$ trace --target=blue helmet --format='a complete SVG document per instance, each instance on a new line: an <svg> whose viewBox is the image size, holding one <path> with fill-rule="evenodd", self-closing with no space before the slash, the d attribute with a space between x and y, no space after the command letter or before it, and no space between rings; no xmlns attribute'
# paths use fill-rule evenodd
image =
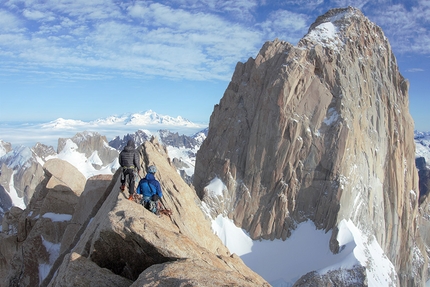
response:
<svg viewBox="0 0 430 287"><path fill-rule="evenodd" d="M148 172L153 174L156 173L157 169L156 166L152 165L148 167Z"/></svg>

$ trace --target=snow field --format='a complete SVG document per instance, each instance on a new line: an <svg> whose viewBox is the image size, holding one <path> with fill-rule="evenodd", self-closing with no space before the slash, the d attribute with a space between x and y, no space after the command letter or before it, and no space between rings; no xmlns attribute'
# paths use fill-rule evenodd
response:
<svg viewBox="0 0 430 287"><path fill-rule="evenodd" d="M339 231L337 237L340 248L339 254L333 254L328 247L332 233L317 229L312 221L301 222L286 241L278 240L252 240L242 229L237 227L231 220L219 214L212 222L212 229L231 252L240 256L246 265L261 276L274 287L291 286L302 276L313 270L323 274L331 270L344 269L351 269L357 265L366 266L369 287L392 286L396 284L394 265L387 258L373 235L366 235L349 220L343 220L338 224ZM215 177L206 188L213 195L222 196L222 191L226 188L224 184L219 178Z"/></svg>
<svg viewBox="0 0 430 287"><path fill-rule="evenodd" d="M395 286L395 268L385 255L375 239L370 240L370 244L365 243L369 240L350 220L342 220L339 226L339 232L337 238L342 250L337 254L333 254L329 248L331 233L316 229L314 222L308 221L299 224L286 241L278 240L253 240L241 229L235 226L230 219L220 215L211 223L214 231L230 251L240 256L246 265L261 276L273 286L291 286L302 276L312 271L316 271L322 275L331 270L344 269L351 269L357 265L367 266L368 286Z"/></svg>

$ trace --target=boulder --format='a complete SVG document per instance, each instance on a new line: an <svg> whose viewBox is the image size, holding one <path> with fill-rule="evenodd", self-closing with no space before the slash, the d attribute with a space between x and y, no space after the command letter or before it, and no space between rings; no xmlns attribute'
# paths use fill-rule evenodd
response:
<svg viewBox="0 0 430 287"><path fill-rule="evenodd" d="M65 257L65 264L62 265L58 271L59 274L51 284L52 286L75 287L99 286L114 287L127 287L132 285L132 281L120 276L114 274L107 269L102 269L92 261L76 253L72 252Z"/></svg>
<svg viewBox="0 0 430 287"><path fill-rule="evenodd" d="M145 270L139 277L130 287L147 286L147 287L166 286L239 286L243 287L250 286L261 286L256 284L256 281L246 277L237 276L237 273L227 268L227 270L214 267L210 263L200 259L179 259L177 261L154 265ZM226 260L225 264L231 264L230 260Z"/></svg>
<svg viewBox="0 0 430 287"><path fill-rule="evenodd" d="M85 186L86 180L85 176L75 167L71 164L66 161L59 159L50 159L43 166L48 176L50 176L50 180L46 187L49 189L55 190L62 191L66 189L71 191L78 197L83 191Z"/></svg>
<svg viewBox="0 0 430 287"><path fill-rule="evenodd" d="M302 276L293 286L294 287L322 286L332 286L353 287L360 286L364 287L368 286L366 278L366 272L364 266L356 266L351 269L342 269L329 271L322 275L314 271Z"/></svg>

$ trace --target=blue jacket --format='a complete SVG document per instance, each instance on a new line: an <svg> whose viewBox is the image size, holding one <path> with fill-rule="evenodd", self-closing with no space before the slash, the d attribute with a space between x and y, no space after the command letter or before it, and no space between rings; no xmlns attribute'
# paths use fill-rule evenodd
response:
<svg viewBox="0 0 430 287"><path fill-rule="evenodd" d="M137 188L136 191L137 194L141 194L144 197L150 197L155 194L157 194L161 199L162 195L163 197L161 188L159 182L155 179L154 174L150 173L149 173L144 177L146 178L141 179Z"/></svg>

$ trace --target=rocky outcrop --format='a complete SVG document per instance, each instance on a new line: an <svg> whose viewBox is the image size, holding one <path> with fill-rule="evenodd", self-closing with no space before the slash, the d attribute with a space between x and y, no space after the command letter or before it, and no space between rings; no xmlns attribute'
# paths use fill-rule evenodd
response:
<svg viewBox="0 0 430 287"><path fill-rule="evenodd" d="M408 109L408 82L400 73L389 43L380 28L371 22L358 9L350 8L334 9L319 17L297 46L278 40L265 43L256 58L237 64L234 74L219 104L215 106L211 116L208 135L197 155L194 183L199 197L209 204L216 213L226 214L255 239L288 238L297 223L310 219L321 229L336 231L335 227L344 219L350 220L366 234L375 238L395 267L401 286L414 286L424 283L426 264L423 258L424 250L418 231L418 178L414 161L413 122ZM204 188L215 178L220 178L226 187L221 196L212 194ZM338 249L334 238L331 245L333 252Z"/></svg>
<svg viewBox="0 0 430 287"><path fill-rule="evenodd" d="M68 188L70 191L74 193L74 196L79 197L83 191L86 183L86 179L82 173L75 167L69 163L60 159L51 159L46 162L44 166L45 171L50 179L47 184L45 188L56 190L64 190Z"/></svg>
<svg viewBox="0 0 430 287"><path fill-rule="evenodd" d="M341 269L328 272L322 275L317 272L311 272L301 277L293 286L294 287L322 286L332 286L353 287L360 286L364 287L368 285L366 281L366 275L365 268L361 266L355 266L355 268L349 269Z"/></svg>
<svg viewBox="0 0 430 287"><path fill-rule="evenodd" d="M42 181L44 174L42 166L49 157L55 154L55 152L52 147L38 143L32 148L21 146L14 149L9 148L7 153L0 158L0 221L4 212L10 209L12 205L18 206L24 208L29 203L38 184Z"/></svg>
<svg viewBox="0 0 430 287"><path fill-rule="evenodd" d="M174 147L193 149L201 144L196 138L187 136L185 135L179 135L176 131L176 133L171 132L167 130L160 130L159 133L161 142L166 145Z"/></svg>
<svg viewBox="0 0 430 287"><path fill-rule="evenodd" d="M77 169L67 162L58 159L48 160L44 166L46 173L46 177L36 189L36 192L29 205L31 207L20 213L19 219L8 223L8 230L3 230L1 241L10 242L8 257L9 266L1 272L8 271L8 280L3 281L1 286L38 286L42 281L45 274L58 256L64 233L75 211L80 196L84 189L86 179ZM14 208L5 214L5 220L9 217ZM10 251L14 249L15 253Z"/></svg>
<svg viewBox="0 0 430 287"><path fill-rule="evenodd" d="M36 157L36 158L40 158L42 162L46 162L49 158L55 157L57 154L55 150L52 146L48 146L44 144L40 143L36 143L36 144L32 149Z"/></svg>
<svg viewBox="0 0 430 287"><path fill-rule="evenodd" d="M2 140L0 140L0 157L11 151L12 149L11 143L7 142L5 142Z"/></svg>
<svg viewBox="0 0 430 287"><path fill-rule="evenodd" d="M108 142L105 136L103 136L96 132L90 132L86 131L81 133L78 133L73 137L69 139L65 138L60 138L58 141L57 153L61 153L69 143L76 145L76 151L84 154L86 158L90 159L94 168L98 170L102 167L112 164L118 158L119 152L115 149L109 146Z"/></svg>
<svg viewBox="0 0 430 287"><path fill-rule="evenodd" d="M134 141L136 146L140 146L141 145L146 141L150 139L150 136L142 130L138 130L133 134L128 134L122 137L116 136L113 140L109 141L109 146L110 146L118 150L118 151L122 151L127 144L128 140L132 140Z"/></svg>
<svg viewBox="0 0 430 287"><path fill-rule="evenodd" d="M200 209L200 202L194 191L182 180L168 159L165 148L154 139L138 149L146 166L156 164L158 171L156 175L163 189L163 204L173 211L173 215L159 217L148 211L139 204L128 200L128 195L120 191L119 171L112 177L101 175L82 182L82 175L74 174L67 162L52 160L45 164L46 176L26 210L17 216L15 232L6 234L1 232L0 242L1 250L0 262L2 278L6 278L0 286L166 286L203 286L210 282L231 286L269 286L261 277L246 267L239 257L232 255L212 231L210 222ZM62 201L68 201L70 206L64 206Z"/></svg>
<svg viewBox="0 0 430 287"><path fill-rule="evenodd" d="M239 276L240 272L244 272L244 270L234 270L230 267L242 265L240 258L235 255L233 255L227 259L220 258L213 263L220 263L222 264L213 265L201 259L187 259L189 258L180 259L174 262L169 262L162 264L150 266L130 287L146 286L150 287L163 286L270 286L270 285L254 280L249 277Z"/></svg>
<svg viewBox="0 0 430 287"><path fill-rule="evenodd" d="M17 238L18 228L22 229L22 225L20 223L20 218L24 211L18 207L12 206L6 213L2 220L2 232L0 232L0 278L4 279L8 277L17 249ZM10 286L5 282L0 282L1 286Z"/></svg>
<svg viewBox="0 0 430 287"><path fill-rule="evenodd" d="M3 217L5 212L10 209L13 205L12 203L12 199L10 195L10 188L11 178L13 181L13 169L7 167L7 165L3 164L2 164L0 168L0 221Z"/></svg>
<svg viewBox="0 0 430 287"><path fill-rule="evenodd" d="M430 188L430 171L427 167L426 161L424 157L419 157L415 159L416 165L416 166L418 170L419 182L419 193L420 203L423 202L428 195Z"/></svg>

